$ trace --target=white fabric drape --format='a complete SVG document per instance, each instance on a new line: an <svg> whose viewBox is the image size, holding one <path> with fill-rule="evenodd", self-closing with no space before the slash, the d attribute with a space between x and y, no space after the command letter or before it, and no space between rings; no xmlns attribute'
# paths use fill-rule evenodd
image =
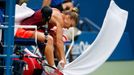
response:
<svg viewBox="0 0 134 75"><path fill-rule="evenodd" d="M27 4L25 3L24 3L21 5L16 4L15 11L15 25L19 25L21 21L31 16L35 13L35 11L28 7L27 8ZM14 36L16 33L17 27L15 27L14 30Z"/></svg>
<svg viewBox="0 0 134 75"><path fill-rule="evenodd" d="M15 11L15 22L19 22L20 24L20 22L28 17L32 16L35 12L35 11L28 7L27 6L27 5L28 4L24 3L21 5L16 4Z"/></svg>
<svg viewBox="0 0 134 75"><path fill-rule="evenodd" d="M111 0L111 2L106 14L102 27L98 35L95 40L91 45L90 47L89 47L85 50L84 51L79 57L72 62L66 65L64 69L63 70L64 75L88 75L102 65L109 57L112 53L116 47L121 38L122 35L125 29L126 24L128 15L128 12L118 7L113 0Z"/></svg>

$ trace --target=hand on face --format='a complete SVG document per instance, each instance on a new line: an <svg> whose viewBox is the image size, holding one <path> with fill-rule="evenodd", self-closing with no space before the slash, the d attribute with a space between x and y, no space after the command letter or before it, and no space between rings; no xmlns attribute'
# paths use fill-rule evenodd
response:
<svg viewBox="0 0 134 75"><path fill-rule="evenodd" d="M73 19L72 20L68 14L64 20L64 28L68 28L73 27L75 23Z"/></svg>

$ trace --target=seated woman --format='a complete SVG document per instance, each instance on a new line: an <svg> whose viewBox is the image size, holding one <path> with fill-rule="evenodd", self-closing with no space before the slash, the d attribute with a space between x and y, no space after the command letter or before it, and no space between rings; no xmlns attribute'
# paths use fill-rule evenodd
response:
<svg viewBox="0 0 134 75"><path fill-rule="evenodd" d="M46 59L49 65L55 67L54 58L54 53L53 55L54 49L54 47L56 51L55 51L57 55L60 62L60 64L63 68L66 63L65 55L64 50L64 46L63 48L64 44L62 38L63 33L62 28L69 28L76 25L78 21L78 14L75 12L68 11L64 11L62 14L58 9L54 8L51 9L50 7L43 7L42 9L35 12L32 16L25 19L21 22L21 25L34 25L41 26L47 24L43 21L47 19L41 16L46 16L47 14L43 12L47 9L49 10L50 8L52 11L52 15L48 17L51 17L48 23L48 34L49 32L47 39L46 37L42 31L43 31L45 30L41 29L37 32L37 40L41 42L45 42L43 41L47 40L47 43L45 47L44 45L44 54L46 57ZM30 30L26 29L17 29L16 33L16 37L27 38L36 38L34 37L35 35L35 31Z"/></svg>

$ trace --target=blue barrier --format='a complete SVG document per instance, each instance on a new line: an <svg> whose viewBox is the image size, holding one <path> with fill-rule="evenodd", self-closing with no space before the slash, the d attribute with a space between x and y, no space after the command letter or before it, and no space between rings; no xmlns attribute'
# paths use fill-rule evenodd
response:
<svg viewBox="0 0 134 75"><path fill-rule="evenodd" d="M33 10L37 10L41 8L42 4L42 1L44 0L28 0L27 5L29 7L33 9Z"/></svg>
<svg viewBox="0 0 134 75"><path fill-rule="evenodd" d="M93 21L94 22L101 27L102 24L106 13L108 7L110 2L110 0L98 0L100 1L96 0L84 0L86 1L80 0L80 14L82 17L86 17ZM134 22L133 19L134 13L133 15L134 10L133 6L134 0L126 1L128 0L114 0L119 6L119 7L128 11L129 12L127 25L125 26L127 26L125 31L129 33L129 35L130 39L129 39L133 48L133 53L134 51L134 42L133 37L134 39L134 32L133 34L134 30L134 24L133 26Z"/></svg>
<svg viewBox="0 0 134 75"><path fill-rule="evenodd" d="M124 33L124 34L116 48L114 52L109 59L110 60L134 60L134 50L132 49L132 45L130 41L130 38L129 33L125 32L127 33Z"/></svg>

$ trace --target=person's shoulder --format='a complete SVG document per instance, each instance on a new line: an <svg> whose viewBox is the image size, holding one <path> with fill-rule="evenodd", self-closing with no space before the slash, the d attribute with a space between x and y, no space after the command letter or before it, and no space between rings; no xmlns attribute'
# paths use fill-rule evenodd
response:
<svg viewBox="0 0 134 75"><path fill-rule="evenodd" d="M56 12L61 13L59 9L55 8L52 8L52 10Z"/></svg>
<svg viewBox="0 0 134 75"><path fill-rule="evenodd" d="M62 17L62 13L57 9L55 8L51 8L53 9L53 13L52 16L57 18L61 18Z"/></svg>
<svg viewBox="0 0 134 75"><path fill-rule="evenodd" d="M63 24L63 20L62 13L57 9L56 8L52 8L53 10L52 18L57 22Z"/></svg>

